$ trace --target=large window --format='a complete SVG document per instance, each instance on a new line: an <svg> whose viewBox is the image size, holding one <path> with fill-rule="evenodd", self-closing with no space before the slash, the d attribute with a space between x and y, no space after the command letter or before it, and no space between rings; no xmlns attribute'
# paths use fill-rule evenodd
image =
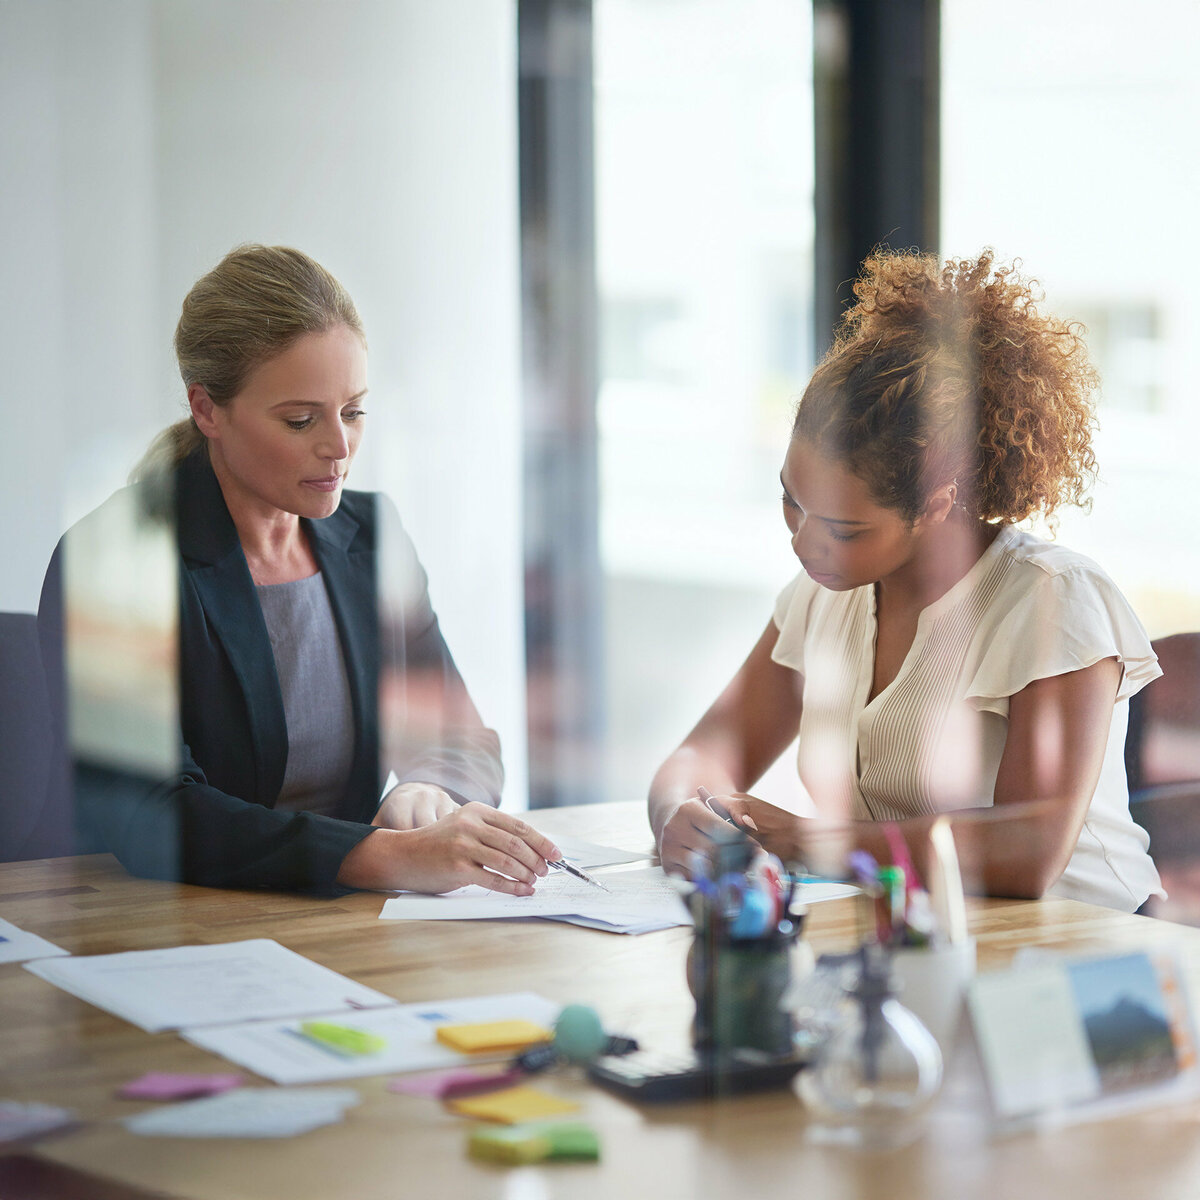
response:
<svg viewBox="0 0 1200 1200"><path fill-rule="evenodd" d="M1200 35L1200 8L1191 0L1152 0L1134 7L1117 0L1049 4L1020 0L998 7L972 0L942 0L942 248L947 253L970 254L989 244L1003 257L1019 256L1043 283L1051 311L1083 320L1102 380L1097 447L1101 473L1091 514L1063 511L1059 539L1096 557L1122 586L1154 636L1200 625L1200 564L1192 508L1195 448L1200 426L1194 383L1200 375L1200 301L1189 264L1200 175L1194 149L1200 113L1200 81L1192 56Z"/></svg>
<svg viewBox="0 0 1200 1200"><path fill-rule="evenodd" d="M812 175L811 6L792 0L598 0L594 4L597 264L600 299L600 383L598 400L601 548L605 584L608 699L607 795L612 799L643 796L654 766L680 739L748 651L770 616L774 595L796 569L779 512L778 471L786 445L790 409L811 367Z"/></svg>

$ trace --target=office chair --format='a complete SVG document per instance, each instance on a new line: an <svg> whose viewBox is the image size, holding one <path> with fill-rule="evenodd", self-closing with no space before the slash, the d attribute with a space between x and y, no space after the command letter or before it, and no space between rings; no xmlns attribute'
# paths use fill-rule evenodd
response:
<svg viewBox="0 0 1200 1200"><path fill-rule="evenodd" d="M62 722L55 714L42 664L36 618L31 613L0 613L0 862L67 855L75 852L74 825Z"/></svg>
<svg viewBox="0 0 1200 1200"><path fill-rule="evenodd" d="M1164 674L1130 700L1129 731L1126 742L1125 755L1131 798L1136 802L1145 794L1166 786L1200 783L1200 633L1187 632L1156 640L1152 643Z"/></svg>
<svg viewBox="0 0 1200 1200"><path fill-rule="evenodd" d="M1130 791L1130 810L1135 820L1150 834L1152 854L1169 895L1167 901L1149 900L1143 912L1200 926L1200 633L1187 631L1152 642L1164 674L1131 699L1125 755Z"/></svg>

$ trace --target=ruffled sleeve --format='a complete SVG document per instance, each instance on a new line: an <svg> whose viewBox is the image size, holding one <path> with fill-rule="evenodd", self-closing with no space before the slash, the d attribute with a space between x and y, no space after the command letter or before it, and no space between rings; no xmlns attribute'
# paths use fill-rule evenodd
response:
<svg viewBox="0 0 1200 1200"><path fill-rule="evenodd" d="M1034 572L1033 583L1007 605L988 638L966 691L966 699L978 709L1007 715L1008 699L1034 681L1084 669L1106 658L1117 658L1123 668L1116 701L1125 700L1161 674L1146 631L1112 580L1091 562L1077 562L1066 570L1048 571L1028 563L1023 569Z"/></svg>
<svg viewBox="0 0 1200 1200"><path fill-rule="evenodd" d="M812 603L820 587L801 571L780 593L776 601L773 618L779 634L772 656L773 661L804 674L804 645L809 622Z"/></svg>

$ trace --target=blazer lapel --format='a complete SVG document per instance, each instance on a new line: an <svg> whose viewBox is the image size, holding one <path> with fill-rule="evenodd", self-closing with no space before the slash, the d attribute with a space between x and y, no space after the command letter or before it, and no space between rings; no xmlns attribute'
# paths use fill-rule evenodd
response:
<svg viewBox="0 0 1200 1200"><path fill-rule="evenodd" d="M176 506L183 571L191 581L209 625L223 647L246 700L255 765L256 788L254 797L242 797L272 807L282 787L288 751L286 719L269 636L246 561L218 484L205 457L196 454L179 468Z"/></svg>
<svg viewBox="0 0 1200 1200"><path fill-rule="evenodd" d="M355 806L365 787L378 799L379 777L377 728L379 637L376 609L375 558L370 535L344 505L329 517L318 521L302 520L322 572L338 629L353 707L355 738L351 785L347 790L348 802ZM342 815L361 820L362 814L346 812Z"/></svg>

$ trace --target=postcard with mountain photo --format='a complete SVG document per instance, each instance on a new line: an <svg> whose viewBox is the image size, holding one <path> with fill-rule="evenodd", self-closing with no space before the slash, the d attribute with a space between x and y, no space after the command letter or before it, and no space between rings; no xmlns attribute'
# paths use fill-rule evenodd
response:
<svg viewBox="0 0 1200 1200"><path fill-rule="evenodd" d="M1099 1079L1102 1095L1145 1087L1175 1076L1181 1070L1180 1047L1177 1043L1173 1006L1164 990L1164 980L1155 964L1145 953L1132 954L1070 963L1067 970Z"/></svg>

